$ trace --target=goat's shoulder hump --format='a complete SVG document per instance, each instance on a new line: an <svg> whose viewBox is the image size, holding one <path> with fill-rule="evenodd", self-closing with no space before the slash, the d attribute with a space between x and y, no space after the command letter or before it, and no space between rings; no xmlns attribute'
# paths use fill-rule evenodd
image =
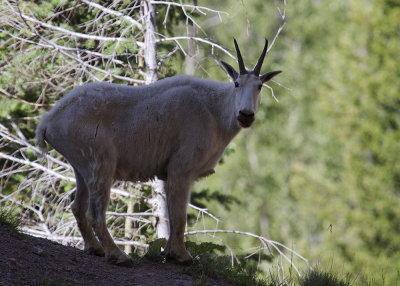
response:
<svg viewBox="0 0 400 286"><path fill-rule="evenodd" d="M177 75L170 77L165 78L157 82L160 86L171 87L177 87L186 86L196 88L194 87L204 86L208 86L210 87L218 85L218 82L214 80L196 77L191 76L183 74L179 74L181 75Z"/></svg>

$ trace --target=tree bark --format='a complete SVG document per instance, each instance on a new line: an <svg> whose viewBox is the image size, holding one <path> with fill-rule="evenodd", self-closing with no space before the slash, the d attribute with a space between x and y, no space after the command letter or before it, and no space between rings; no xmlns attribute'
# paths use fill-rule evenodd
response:
<svg viewBox="0 0 400 286"><path fill-rule="evenodd" d="M166 195L164 185L164 181L157 179L152 183L152 188L153 192L152 193L153 197L152 200L152 204L153 212L155 216L155 226L158 239L159 238L164 238L168 239L170 234L169 229L169 220L167 204Z"/></svg>
<svg viewBox="0 0 400 286"><path fill-rule="evenodd" d="M124 234L125 238L130 239L132 239L132 234L133 232L132 227L133 221L131 217L127 216L125 220L125 229ZM134 202L130 200L128 201L127 202L127 214L132 214L134 210ZM128 252L128 254L132 252L132 245L125 245L124 249L127 254Z"/></svg>
<svg viewBox="0 0 400 286"><path fill-rule="evenodd" d="M155 19L155 12L154 7L149 0L142 1L143 8L143 12L145 21L144 47L144 55L146 68L145 79L145 83L148 84L152 83L158 80L157 67L157 48L156 39L155 32L156 34Z"/></svg>
<svg viewBox="0 0 400 286"><path fill-rule="evenodd" d="M196 35L195 27L191 26L187 26L187 35L189 38L187 41L187 55L185 58L184 66L185 68L185 74L193 76L195 73L195 45L194 41L190 38Z"/></svg>
<svg viewBox="0 0 400 286"><path fill-rule="evenodd" d="M145 76L145 84L150 84L158 80L157 57L156 30L155 22L156 18L154 7L149 0L142 1L142 3L145 26L144 41L144 57L146 69ZM164 182L156 178L152 185L153 193L153 197L151 201L153 212L155 215L155 226L158 239L159 238L169 238L169 222L166 197L164 186Z"/></svg>

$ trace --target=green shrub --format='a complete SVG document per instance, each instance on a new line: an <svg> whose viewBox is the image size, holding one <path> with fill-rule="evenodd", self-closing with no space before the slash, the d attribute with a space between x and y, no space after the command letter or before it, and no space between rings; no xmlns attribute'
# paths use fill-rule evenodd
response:
<svg viewBox="0 0 400 286"><path fill-rule="evenodd" d="M18 229L20 225L21 222L19 218L10 210L0 210L0 225L3 225L7 227L12 231L15 232L19 232Z"/></svg>
<svg viewBox="0 0 400 286"><path fill-rule="evenodd" d="M349 278L347 278L344 280L338 277L338 276L331 272L322 271L317 269L314 269L309 272L303 277L299 278L299 285L302 286L349 286L352 284Z"/></svg>

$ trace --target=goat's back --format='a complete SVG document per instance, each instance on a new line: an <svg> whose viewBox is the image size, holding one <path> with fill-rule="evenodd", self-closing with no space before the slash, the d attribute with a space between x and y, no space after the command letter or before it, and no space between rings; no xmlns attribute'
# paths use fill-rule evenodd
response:
<svg viewBox="0 0 400 286"><path fill-rule="evenodd" d="M220 144L214 144L217 135L215 131L215 119L204 104L197 92L191 85L189 77L182 77L179 81L164 80L150 86L134 87L103 83L91 83L74 89L61 100L42 120L37 130L38 138L42 133L47 142L68 159L71 164L82 172L93 172L92 168L98 168L98 164L108 164L109 171L114 173L114 178L132 180L144 180L157 176L162 178L167 176L169 164L178 157L179 164L188 166L194 160L198 161L199 169L208 169L210 164L215 164L225 147ZM193 172L206 172L209 170L193 170Z"/></svg>

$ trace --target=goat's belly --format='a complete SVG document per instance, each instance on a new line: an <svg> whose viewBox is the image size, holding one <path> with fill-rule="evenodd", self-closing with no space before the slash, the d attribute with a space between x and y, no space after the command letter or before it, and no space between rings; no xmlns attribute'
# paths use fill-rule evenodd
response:
<svg viewBox="0 0 400 286"><path fill-rule="evenodd" d="M124 160L119 162L116 169L115 178L119 180L130 181L134 182L139 181L147 181L156 177L165 180L167 179L167 167L166 163L158 161L152 163L150 160L137 160L133 159L128 162Z"/></svg>
<svg viewBox="0 0 400 286"><path fill-rule="evenodd" d="M126 170L122 171L118 170L115 175L115 179L124 181L139 182L144 182L150 180L157 178L156 177L162 180L167 180L167 173L166 171L154 172L150 172L146 173L142 170L138 172L137 170Z"/></svg>

